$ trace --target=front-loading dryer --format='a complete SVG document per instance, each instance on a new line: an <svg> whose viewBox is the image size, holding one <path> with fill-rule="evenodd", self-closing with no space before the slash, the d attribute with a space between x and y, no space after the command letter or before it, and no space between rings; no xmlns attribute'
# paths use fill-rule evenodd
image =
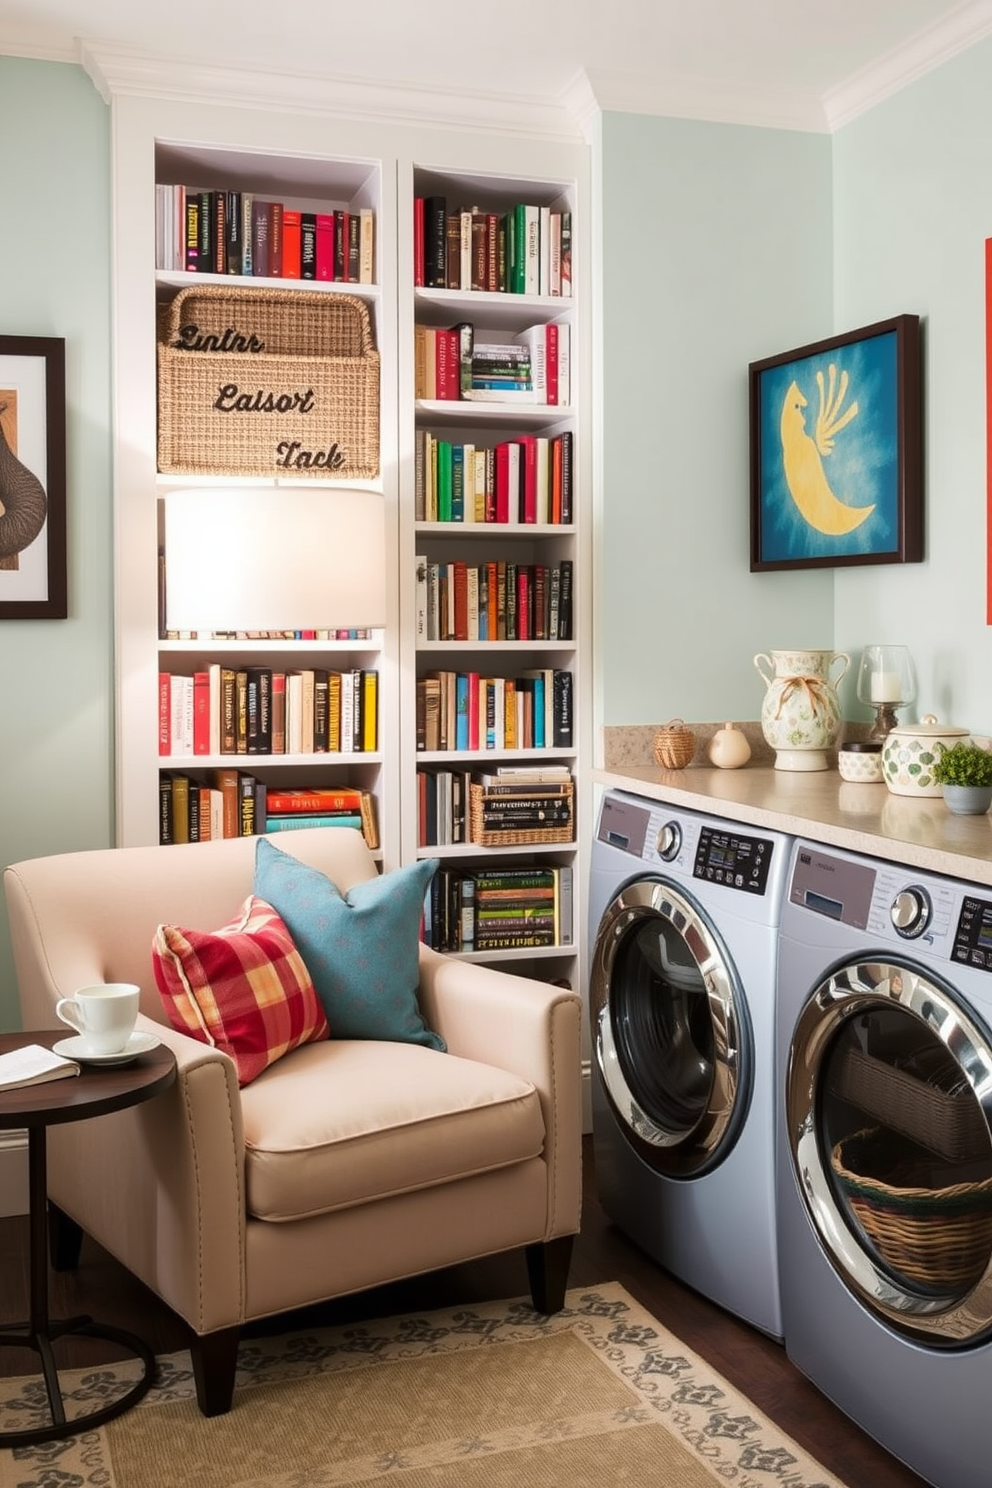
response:
<svg viewBox="0 0 992 1488"><path fill-rule="evenodd" d="M778 1132L778 1213L783 1319L787 1354L805 1375L885 1448L938 1488L986 1488L992 1476L989 1406L992 1371L992 889L801 841L794 846L780 933L777 1060L783 1098Z"/></svg>
<svg viewBox="0 0 992 1488"><path fill-rule="evenodd" d="M593 1048L592 1103L596 1181L603 1208L611 1219L672 1275L776 1339L781 1337L774 1200L774 1001L777 929L790 840L778 832L746 828L688 809L611 790L602 799L591 857L589 916L591 953L590 1007Z"/></svg>

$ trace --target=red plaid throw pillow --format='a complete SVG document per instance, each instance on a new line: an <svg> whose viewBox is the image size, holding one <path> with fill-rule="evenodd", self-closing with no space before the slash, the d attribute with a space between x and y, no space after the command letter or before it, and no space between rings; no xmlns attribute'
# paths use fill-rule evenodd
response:
<svg viewBox="0 0 992 1488"><path fill-rule="evenodd" d="M327 1021L307 970L282 919L266 901L251 895L231 921L216 932L207 932L164 925L157 927L152 946L153 973L168 1017L176 1029L224 1051L234 1059L241 1087L257 1077L266 1067L300 1044L329 1037Z"/></svg>

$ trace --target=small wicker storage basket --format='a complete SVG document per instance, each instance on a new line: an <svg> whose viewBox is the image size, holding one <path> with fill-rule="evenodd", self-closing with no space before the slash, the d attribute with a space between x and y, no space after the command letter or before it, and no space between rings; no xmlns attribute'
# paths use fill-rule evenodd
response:
<svg viewBox="0 0 992 1488"><path fill-rule="evenodd" d="M831 1155L832 1166L853 1212L885 1262L896 1272L926 1287L959 1289L974 1283L988 1264L992 1247L992 1178L937 1187L930 1181L925 1156L909 1157L884 1129L870 1128L855 1133L837 1143ZM889 1182L875 1175L884 1171ZM938 1164L940 1173L946 1172L945 1164Z"/></svg>
<svg viewBox="0 0 992 1488"><path fill-rule="evenodd" d="M158 468L162 473L298 478L374 478L379 472L379 362L366 303L355 296L296 289L280 290L203 285L181 290L160 309L158 336Z"/></svg>
<svg viewBox="0 0 992 1488"><path fill-rule="evenodd" d="M668 769L680 769L686 767L693 759L696 747L695 737L691 729L680 719L674 719L660 729L655 736L653 750L655 761L660 767Z"/></svg>
<svg viewBox="0 0 992 1488"><path fill-rule="evenodd" d="M574 836L574 817L573 810L574 788L570 781L561 797L553 797L556 802L567 801L569 820L565 823L546 828L529 827L525 829L502 828L494 829L485 825L486 794L483 785L470 783L470 811L469 838L472 843L486 847L493 847L563 843L570 843ZM527 797L526 786L521 786L521 798Z"/></svg>

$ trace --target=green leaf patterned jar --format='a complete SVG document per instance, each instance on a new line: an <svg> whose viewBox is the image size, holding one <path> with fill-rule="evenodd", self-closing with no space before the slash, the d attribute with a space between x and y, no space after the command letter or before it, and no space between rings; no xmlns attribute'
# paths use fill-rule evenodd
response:
<svg viewBox="0 0 992 1488"><path fill-rule="evenodd" d="M918 724L900 724L889 733L884 742L882 753L883 780L891 793L917 797L941 797L943 788L933 778L933 767L941 754L959 740L969 737L968 730L940 723L934 714L925 714Z"/></svg>

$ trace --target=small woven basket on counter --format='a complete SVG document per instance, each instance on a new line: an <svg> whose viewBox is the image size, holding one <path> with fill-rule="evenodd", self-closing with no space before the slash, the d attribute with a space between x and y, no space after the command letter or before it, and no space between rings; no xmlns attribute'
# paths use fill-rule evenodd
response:
<svg viewBox="0 0 992 1488"><path fill-rule="evenodd" d="M653 748L654 759L659 766L666 769L680 769L686 767L692 760L695 754L696 742L693 732L681 719L674 719L657 731L654 741Z"/></svg>

